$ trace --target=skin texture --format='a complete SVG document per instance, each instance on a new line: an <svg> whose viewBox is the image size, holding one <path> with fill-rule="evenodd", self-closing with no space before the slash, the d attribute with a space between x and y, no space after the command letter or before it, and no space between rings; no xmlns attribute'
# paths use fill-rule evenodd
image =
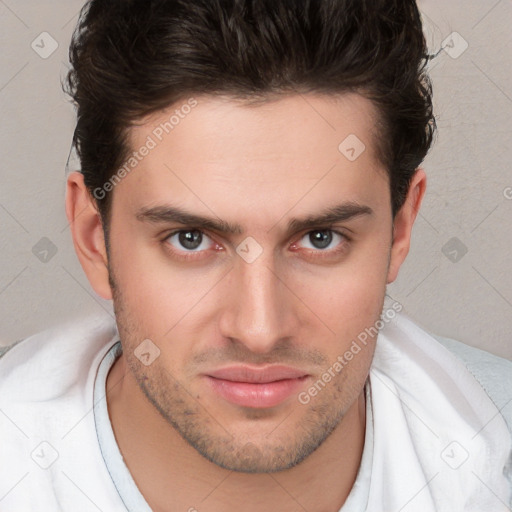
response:
<svg viewBox="0 0 512 512"><path fill-rule="evenodd" d="M342 506L356 478L364 443L365 415L364 387L376 343L373 339L308 404L301 404L296 393L275 407L257 409L231 404L212 390L203 374L231 364L247 364L258 367L284 363L309 374L299 391L307 390L349 347L358 334L374 324L381 314L387 282L393 282L408 251L412 227L426 189L426 176L420 168L414 176L405 205L392 220L388 176L375 157L373 135L376 119L372 103L358 95L324 96L311 94L286 96L254 107L223 97L197 97L197 106L159 141L151 134L179 105L144 119L130 131L131 148L140 148L151 135L158 143L114 189L108 256L100 218L78 172L69 175L66 207L77 255L95 292L113 301L124 352L107 376L107 405L118 445L137 485L154 511L166 511L297 510L336 511ZM194 225L138 219L141 210L169 204L191 213L241 225L241 234L202 230L202 240L195 252L182 245L175 230L194 231ZM343 221L296 231L286 229L291 218L303 219L343 202L366 206L372 211ZM344 157L337 146L352 133L367 147L354 162ZM136 348L148 338L160 353L148 366L136 357ZM263 252L249 264L236 251L239 246ZM329 242L324 249L314 244L320 230ZM257 242L245 247L247 236Z"/></svg>

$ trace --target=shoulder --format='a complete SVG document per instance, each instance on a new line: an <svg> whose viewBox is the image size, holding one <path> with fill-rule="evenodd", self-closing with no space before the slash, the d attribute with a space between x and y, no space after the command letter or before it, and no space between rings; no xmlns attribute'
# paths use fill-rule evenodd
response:
<svg viewBox="0 0 512 512"><path fill-rule="evenodd" d="M19 340L9 345L5 346L0 346L0 358L6 354L9 350L22 341L24 340L22 339L23 340Z"/></svg>
<svg viewBox="0 0 512 512"><path fill-rule="evenodd" d="M93 316L70 321L32 335L0 350L0 407L9 402L15 403L44 401L53 394L77 385L79 376L87 379L87 370L104 349L116 341L118 336L115 324L111 318Z"/></svg>
<svg viewBox="0 0 512 512"><path fill-rule="evenodd" d="M118 498L103 460L96 432L94 415L90 414L94 407L94 385L98 369L105 354L119 339L112 317L103 315L82 319L76 319L30 336L8 348L0 359L0 460L10 464L0 464L0 498L7 492L0 506L1 510L83 510L65 487L59 484L62 474L80 475L87 480L87 488L93 489L101 510L121 510ZM35 451L42 453L43 460L37 461L34 456ZM16 483L23 474L30 475L25 481ZM34 461L44 470L34 469ZM37 489L37 501L34 494L33 489Z"/></svg>
<svg viewBox="0 0 512 512"><path fill-rule="evenodd" d="M453 339L444 337L431 333L431 336L460 359L475 378L500 411L512 434L512 361L495 355Z"/></svg>

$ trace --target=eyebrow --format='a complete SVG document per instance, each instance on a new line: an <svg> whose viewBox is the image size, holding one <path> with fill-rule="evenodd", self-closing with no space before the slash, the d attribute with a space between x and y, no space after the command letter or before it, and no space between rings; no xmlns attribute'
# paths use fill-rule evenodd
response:
<svg viewBox="0 0 512 512"><path fill-rule="evenodd" d="M176 223L196 228L230 234L243 234L245 229L239 224L233 224L219 218L196 215L178 207L166 204L152 207L142 207L136 214L137 221L157 224ZM325 209L319 213L301 218L294 218L289 221L287 227L288 232L299 231L350 220L362 216L372 216L374 212L370 207L352 201L348 201Z"/></svg>

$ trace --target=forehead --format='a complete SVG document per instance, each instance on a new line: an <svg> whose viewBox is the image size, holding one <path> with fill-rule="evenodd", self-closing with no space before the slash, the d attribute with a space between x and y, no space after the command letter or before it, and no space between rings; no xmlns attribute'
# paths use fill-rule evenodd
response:
<svg viewBox="0 0 512 512"><path fill-rule="evenodd" d="M129 138L132 151L140 153L136 168L117 188L114 198L123 188L135 203L158 203L169 199L169 193L176 199L192 198L203 211L207 197L211 204L243 200L247 207L283 202L287 196L289 202L297 201L301 195L307 194L307 199L329 195L346 195L348 200L368 201L375 187L376 178L387 186L387 176L376 156L375 139L377 116L372 102L357 94L333 95L296 94L252 105L227 97L199 96L185 99L164 110L151 115L130 129ZM141 157L141 149L146 146L151 148Z"/></svg>
<svg viewBox="0 0 512 512"><path fill-rule="evenodd" d="M283 150L294 151L299 155L304 148L302 142L307 139L310 151L316 148L339 150L338 145L346 136L353 135L363 141L369 154L376 159L374 139L379 116L373 103L359 94L351 93L332 95L310 93L275 96L266 100L240 100L225 96L206 96L186 97L166 109L152 114L130 129L129 140L133 149L144 143L146 137L150 135L158 145L172 144L171 139L178 139L184 150L201 143L201 153L194 152L198 157L208 151L210 157L225 156L228 149L234 155L241 154L261 158L260 147L264 145L268 151L282 154ZM243 147L238 142L253 143ZM222 143L221 148L215 143Z"/></svg>

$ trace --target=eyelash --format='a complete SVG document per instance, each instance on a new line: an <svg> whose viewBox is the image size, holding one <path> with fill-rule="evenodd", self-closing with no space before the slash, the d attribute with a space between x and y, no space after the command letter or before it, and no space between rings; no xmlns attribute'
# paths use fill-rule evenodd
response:
<svg viewBox="0 0 512 512"><path fill-rule="evenodd" d="M352 241L352 239L346 235L346 233L333 229L330 227L322 227L307 231L300 236L292 245L294 245L307 235L319 231L329 231L334 234L339 235L343 239L335 249L325 250L319 250L305 249L306 251L315 253L315 258L321 259L336 256L346 251L348 246ZM182 229L175 230L165 235L161 241L166 248L173 256L185 261L196 260L202 257L202 253L206 251L184 251L180 252L174 249L167 241L170 238L175 235L183 232L198 231L203 235L207 236L216 245L220 245L202 230L195 228Z"/></svg>

